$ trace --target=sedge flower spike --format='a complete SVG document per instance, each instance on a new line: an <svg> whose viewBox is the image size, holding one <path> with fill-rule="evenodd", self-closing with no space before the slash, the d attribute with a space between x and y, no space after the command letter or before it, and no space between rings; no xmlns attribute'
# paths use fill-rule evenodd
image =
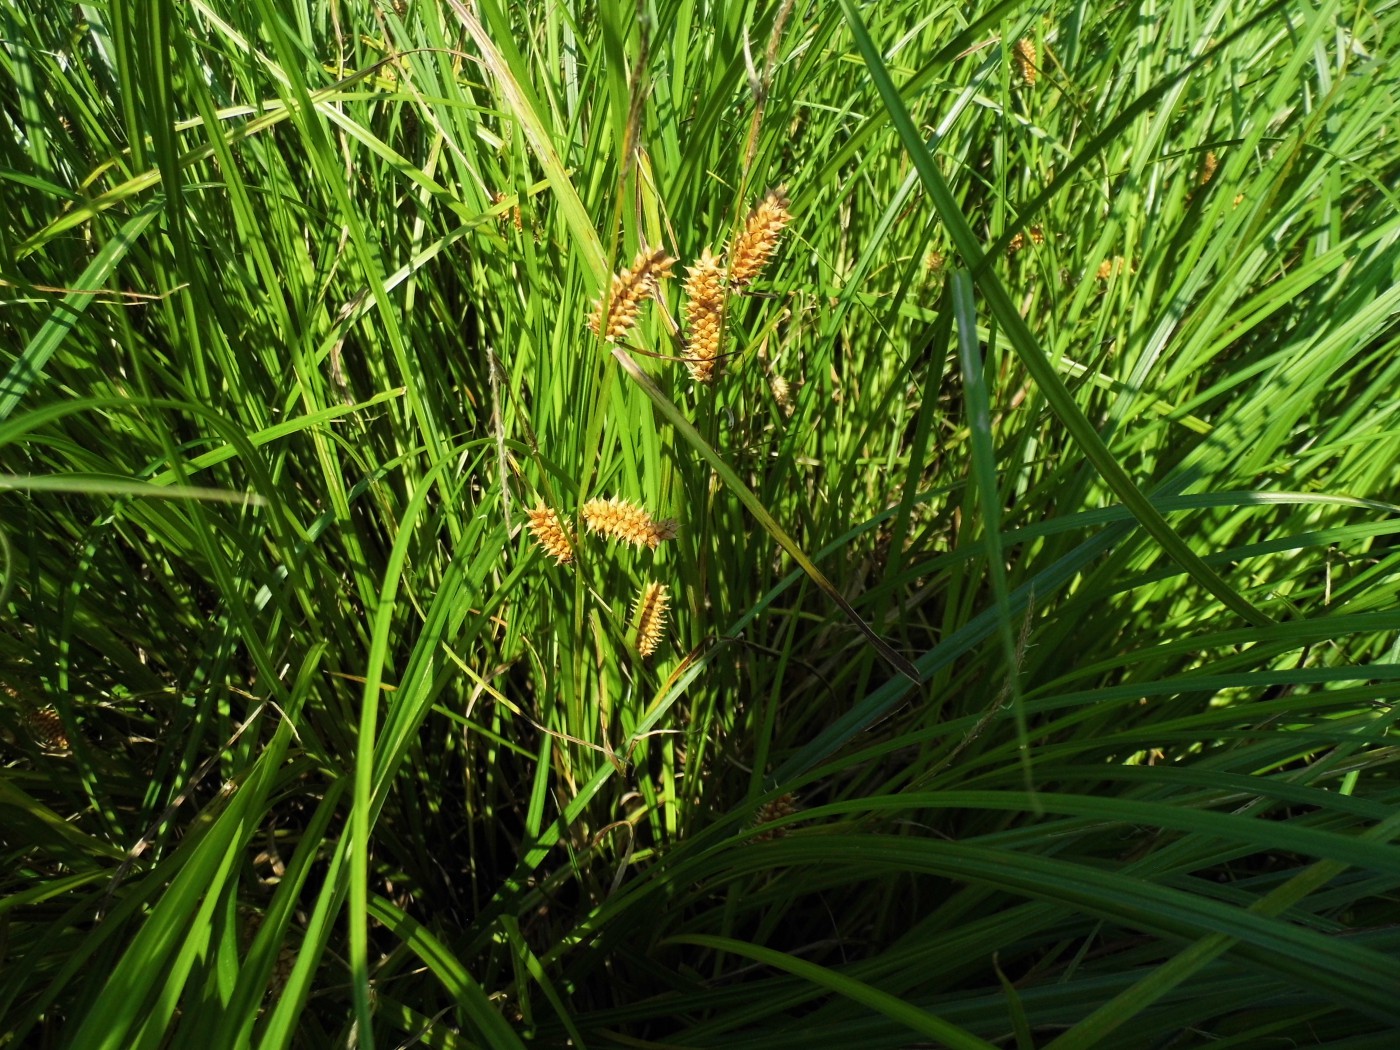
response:
<svg viewBox="0 0 1400 1050"><path fill-rule="evenodd" d="M1022 38L1015 43L1013 50L1013 55L1020 76L1027 87L1035 86L1037 75L1037 51L1033 41L1027 38Z"/></svg>
<svg viewBox="0 0 1400 1050"><path fill-rule="evenodd" d="M586 502L581 509L582 518L590 531L599 533L610 539L619 539L635 546L645 546L654 550L661 542L675 538L678 524L671 520L657 521L643 508L620 498L598 499Z"/></svg>
<svg viewBox="0 0 1400 1050"><path fill-rule="evenodd" d="M527 512L529 519L529 528L537 544L560 565L569 564L573 559L573 551L566 532L557 514L542 502Z"/></svg>
<svg viewBox="0 0 1400 1050"><path fill-rule="evenodd" d="M713 380L721 343L721 334L725 297L723 267L706 246L698 263L687 268L688 275L684 287L686 300L683 309L686 326L686 365L694 381L707 384Z"/></svg>
<svg viewBox="0 0 1400 1050"><path fill-rule="evenodd" d="M636 645L642 658L650 657L662 643L669 600L668 588L664 584L650 583L643 587L634 608L633 619L637 624Z"/></svg>
<svg viewBox="0 0 1400 1050"><path fill-rule="evenodd" d="M764 199L751 211L730 253L729 276L731 284L741 286L748 283L758 276L775 250L782 231L791 219L789 199L785 195L785 190L782 186L768 192Z"/></svg>
<svg viewBox="0 0 1400 1050"><path fill-rule="evenodd" d="M598 301L589 317L589 326L593 333L613 343L621 338L635 325L642 302L659 296L659 279L672 277L672 269L676 261L662 249L643 251L636 256L631 267L625 269L613 277L608 302Z"/></svg>

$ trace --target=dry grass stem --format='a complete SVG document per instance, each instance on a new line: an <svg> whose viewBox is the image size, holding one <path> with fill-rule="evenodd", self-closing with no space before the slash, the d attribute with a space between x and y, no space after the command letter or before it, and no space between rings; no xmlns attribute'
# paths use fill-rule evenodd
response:
<svg viewBox="0 0 1400 1050"><path fill-rule="evenodd" d="M669 599L668 589L665 584L650 583L643 587L635 605L633 617L637 624L636 642L638 651L643 658L651 656L659 647L663 638Z"/></svg>
<svg viewBox="0 0 1400 1050"><path fill-rule="evenodd" d="M610 297L607 303L597 302L589 318L589 327L594 333L609 341L615 341L623 336L635 325L641 305L645 300L658 297L660 279L670 277L676 260L660 249L639 252L630 268L623 270L613 278Z"/></svg>
<svg viewBox="0 0 1400 1050"><path fill-rule="evenodd" d="M698 263L687 268L688 275L684 288L686 300L683 308L686 325L686 365L693 380L707 384L713 380L720 350L725 296L724 283L725 273L721 263L706 246Z"/></svg>
<svg viewBox="0 0 1400 1050"><path fill-rule="evenodd" d="M561 565L568 564L573 560L573 551L566 531L556 513L541 502L534 508L528 511L530 531L541 548Z"/></svg>
<svg viewBox="0 0 1400 1050"><path fill-rule="evenodd" d="M730 253L729 279L733 285L742 286L757 277L775 250L782 231L791 219L789 200L782 186L770 191L748 216L744 227Z"/></svg>

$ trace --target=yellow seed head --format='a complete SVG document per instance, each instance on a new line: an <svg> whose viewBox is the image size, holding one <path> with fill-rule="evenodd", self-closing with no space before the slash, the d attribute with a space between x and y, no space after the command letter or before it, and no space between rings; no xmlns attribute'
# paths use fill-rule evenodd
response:
<svg viewBox="0 0 1400 1050"><path fill-rule="evenodd" d="M1199 180L1199 185L1204 186L1211 180L1218 166L1218 160L1214 151L1208 151L1203 160Z"/></svg>
<svg viewBox="0 0 1400 1050"><path fill-rule="evenodd" d="M1023 82L1028 86L1034 86L1037 74L1037 51L1032 40L1024 38L1017 41L1013 49L1013 56Z"/></svg>
<svg viewBox="0 0 1400 1050"><path fill-rule="evenodd" d="M649 583L643 587L634 608L633 619L637 624L636 643L638 651L643 658L651 656L658 648L662 640L669 600L668 588L663 584Z"/></svg>
<svg viewBox="0 0 1400 1050"><path fill-rule="evenodd" d="M676 523L672 521L655 522L645 509L627 501L615 497L607 500L599 499L588 501L581 509L582 517L589 530L613 539L620 539L635 546L646 546L654 550L662 541L675 537Z"/></svg>
<svg viewBox="0 0 1400 1050"><path fill-rule="evenodd" d="M534 508L528 511L530 530L539 546L559 564L569 564L573 558L573 551L566 532L557 514L541 502Z"/></svg>
<svg viewBox="0 0 1400 1050"><path fill-rule="evenodd" d="M759 275L775 249L782 231L791 219L789 199L785 195L785 189L781 186L769 192L750 214L730 254L729 278L736 285L745 285Z"/></svg>
<svg viewBox="0 0 1400 1050"><path fill-rule="evenodd" d="M1020 251L1029 243L1038 245L1044 243L1045 237L1042 227L1037 225L1029 228L1028 233L1016 232L1008 243L1008 252L1012 253Z"/></svg>
<svg viewBox="0 0 1400 1050"><path fill-rule="evenodd" d="M1101 262L1096 274L1097 278L1101 280L1106 280L1112 276L1119 273L1124 269L1125 261L1122 256L1115 256L1111 259L1106 259Z"/></svg>
<svg viewBox="0 0 1400 1050"><path fill-rule="evenodd" d="M776 402L785 418L790 418L796 409L791 394L791 386L788 380L775 371L770 371L768 378L771 391Z"/></svg>
<svg viewBox="0 0 1400 1050"><path fill-rule="evenodd" d="M687 353L686 365L693 379L704 384L712 381L721 345L721 335L725 298L723 265L706 246L698 263L687 268L688 275L684 288L686 300L683 309L687 333L686 347Z"/></svg>
<svg viewBox="0 0 1400 1050"><path fill-rule="evenodd" d="M652 251L643 251L636 256L631 267L623 270L613 278L610 298L605 308L601 299L597 302L589 318L589 326L594 333L610 341L615 341L627 333L635 324L642 302L650 298L656 298L659 292L659 279L670 277L676 260L660 249Z"/></svg>

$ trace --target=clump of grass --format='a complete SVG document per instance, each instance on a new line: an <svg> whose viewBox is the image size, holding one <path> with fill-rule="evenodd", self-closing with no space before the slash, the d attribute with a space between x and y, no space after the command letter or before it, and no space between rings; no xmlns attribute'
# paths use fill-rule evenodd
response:
<svg viewBox="0 0 1400 1050"><path fill-rule="evenodd" d="M45 687L1 700L0 1003L14 1045L371 1046L570 1046L796 1046L818 1026L833 1045L1077 1045L1263 1044L1280 1032L1378 1046L1394 1031L1396 773L1388 736L1397 572L1392 458L1396 215L1375 173L1396 170L1396 25L1297 5L1205 23L1171 0L1148 38L1132 5L1047 13L1024 69L999 7L950 25L908 0L804 18L794 5L602 5L581 21L560 4L339 4L337 19L260 20L272 4L166 4L178 47L156 46L132 0L82 7L35 0L0 12L5 271L0 436L10 475L53 473L68 490L0 491L0 669L33 672ZM687 420L680 368L619 372L634 337L673 262L649 248L609 280L606 244L678 244L722 270L723 302L679 315L683 361L712 346L710 383L742 347L761 365L704 391L705 419ZM523 544L502 510L522 457L560 493L632 493L584 516L535 504ZM789 572L799 553L926 678L924 690L892 678L809 573ZM751 291L777 261L794 210L804 223L775 321ZM1275 623L1248 627L1181 555L1195 550ZM147 497L183 479L268 497L254 508ZM986 233L1042 223L1054 250L985 257ZM1172 180L1162 160L1236 142L1204 192L1188 158ZM585 569L529 575L510 553L522 545ZM1035 103L1034 122L988 104L1003 79ZM1105 302L1095 268L1119 251L1131 274ZM656 560L640 594L618 591L624 562ZM40 694L59 700L37 745L25 717ZM528 194L526 234L492 186ZM727 202L716 187L776 185L795 188ZM682 543L649 509L687 506ZM1139 526L1159 507L1186 546ZM72 478L141 479L120 496ZM800 793L812 833L786 834ZM59 712L74 749L50 752Z"/></svg>

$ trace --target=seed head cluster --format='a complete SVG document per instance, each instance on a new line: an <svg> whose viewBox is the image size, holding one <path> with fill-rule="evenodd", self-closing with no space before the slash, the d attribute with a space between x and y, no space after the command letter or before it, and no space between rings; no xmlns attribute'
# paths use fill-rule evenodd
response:
<svg viewBox="0 0 1400 1050"><path fill-rule="evenodd" d="M1199 178L1199 185L1204 186L1210 181L1218 167L1218 160L1214 151L1208 151L1203 160Z"/></svg>
<svg viewBox="0 0 1400 1050"><path fill-rule="evenodd" d="M795 793L785 793L759 807L755 814L754 823L759 826L779 821L800 811ZM765 829L754 836L755 841L766 841L785 836L786 829L780 826Z"/></svg>
<svg viewBox="0 0 1400 1050"><path fill-rule="evenodd" d="M55 708L48 706L30 711L25 715L24 720L27 729L41 747L49 751L69 751L70 742L62 721Z"/></svg>
<svg viewBox="0 0 1400 1050"><path fill-rule="evenodd" d="M613 277L610 296L606 302L599 300L589 318L589 327L594 333L609 341L615 341L622 337L635 325L641 305L645 300L657 298L659 293L659 279L672 277L672 269L676 261L662 249L638 253L631 266Z"/></svg>
<svg viewBox="0 0 1400 1050"><path fill-rule="evenodd" d="M668 588L663 584L652 582L643 587L634 607L633 618L637 625L636 646L642 658L650 657L662 643L669 600Z"/></svg>
<svg viewBox="0 0 1400 1050"><path fill-rule="evenodd" d="M785 195L785 188L781 186L768 192L764 199L750 212L745 224L730 253L729 279L732 285L743 286L758 276L773 253L784 228L791 220L790 201Z"/></svg>
<svg viewBox="0 0 1400 1050"><path fill-rule="evenodd" d="M635 546L646 546L654 550L662 541L674 538L678 524L671 520L655 521L646 509L623 499L614 498L587 501L581 509L583 519L589 530L611 539L619 539Z"/></svg>
<svg viewBox="0 0 1400 1050"><path fill-rule="evenodd" d="M1123 256L1115 256L1110 259L1103 260L1099 266L1095 276L1100 280L1107 280L1111 277L1122 272L1126 264Z"/></svg>
<svg viewBox="0 0 1400 1050"><path fill-rule="evenodd" d="M528 512L530 530L539 546L559 564L569 564L573 559L573 550L566 531L555 511L541 502Z"/></svg>
<svg viewBox="0 0 1400 1050"><path fill-rule="evenodd" d="M1022 250L1029 242L1038 245L1043 243L1045 239L1043 229L1039 226L1032 226L1029 230L1029 237L1018 231L1008 243L1008 252L1012 253Z"/></svg>
<svg viewBox="0 0 1400 1050"><path fill-rule="evenodd" d="M739 293L762 272L776 250L783 231L791 220L790 203L782 186L769 191L750 212L728 251L717 254L707 245L696 262L687 267L682 310L685 363L692 378L698 383L712 383L722 360L725 315L730 295ZM589 314L588 325L593 334L609 342L618 342L636 325L642 305L649 299L660 299L660 280L671 277L677 260L660 248L641 251L629 266L616 274ZM646 508L618 497L590 500L582 505L576 525L604 538L654 550L677 536L678 524L674 519L654 519ZM664 638L670 595L665 583L647 582L633 604L637 651L644 660L659 650ZM560 565L571 564L575 553L573 527L542 501L528 512L528 527L536 544ZM773 395L785 416L793 409L789 383L769 369ZM765 808L770 812L784 814L783 805L792 806L791 795Z"/></svg>
<svg viewBox="0 0 1400 1050"><path fill-rule="evenodd" d="M686 351L686 366L695 381L705 383L713 381L721 344L721 333L725 301L725 272L720 262L706 246L698 263L687 268L688 276L684 286L686 300L683 310L687 332Z"/></svg>
<svg viewBox="0 0 1400 1050"><path fill-rule="evenodd" d="M1034 86L1037 75L1037 52L1033 41L1027 38L1022 38L1014 45L1013 55L1019 74L1027 87Z"/></svg>

